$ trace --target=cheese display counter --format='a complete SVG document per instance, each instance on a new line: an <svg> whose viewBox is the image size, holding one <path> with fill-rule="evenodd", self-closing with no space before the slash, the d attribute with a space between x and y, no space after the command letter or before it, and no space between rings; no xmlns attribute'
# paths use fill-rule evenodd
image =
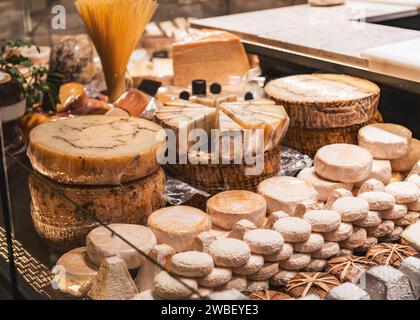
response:
<svg viewBox="0 0 420 320"><path fill-rule="evenodd" d="M58 37L48 46L24 39L6 41L0 60L1 161L0 184L2 211L0 222L0 289L0 297L20 299L128 300L419 300L420 200L420 154L418 104L412 104L413 118L404 118L404 111L393 119L388 98L393 91L393 101L420 93L415 73L416 57L409 49L404 51L405 60L394 54L389 65L405 68L403 73L376 69L373 56L380 51L394 53L391 46L420 39L419 31L379 25L384 21L418 16L416 6L355 1L321 2L198 20L179 17L169 21L153 21L157 0L76 0L76 7L87 33Z"/></svg>

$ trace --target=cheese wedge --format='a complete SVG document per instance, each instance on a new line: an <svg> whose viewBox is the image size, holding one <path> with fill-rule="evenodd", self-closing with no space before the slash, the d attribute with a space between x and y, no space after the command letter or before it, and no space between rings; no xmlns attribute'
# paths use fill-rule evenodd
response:
<svg viewBox="0 0 420 320"><path fill-rule="evenodd" d="M30 133L27 153L33 167L42 174L62 183L96 185L112 185L135 180L153 173L159 167L157 153L165 144L165 131L159 125L143 119L131 117L86 116L62 119L45 123L34 128Z"/></svg>
<svg viewBox="0 0 420 320"><path fill-rule="evenodd" d="M196 103L197 103L210 107L216 107L220 105L221 103L230 102L235 102L237 99L236 95L235 95L214 94L216 95L202 96L194 96L190 97L189 101Z"/></svg>
<svg viewBox="0 0 420 320"><path fill-rule="evenodd" d="M289 122L289 119L283 107L278 105L262 104L263 105L255 104L242 104L238 103L234 104L224 103L219 106L223 111L225 113L245 129L264 129L264 150L268 150L277 145L284 136L287 130Z"/></svg>
<svg viewBox="0 0 420 320"><path fill-rule="evenodd" d="M214 82L227 83L230 76L243 76L250 68L247 56L243 46L240 41L239 37L224 31L207 31L193 34L187 37L181 42L174 43L173 47L174 85L186 87L195 79L204 79L209 83Z"/></svg>
<svg viewBox="0 0 420 320"><path fill-rule="evenodd" d="M196 236L202 232L211 230L211 221L209 216L204 212L195 208L187 206L174 206L172 207L165 207L154 212L149 216L147 224L149 228L153 231L159 244L168 244L177 252L186 251L191 250L193 242Z"/></svg>
<svg viewBox="0 0 420 320"><path fill-rule="evenodd" d="M319 129L345 127L366 122L372 119L377 109L380 91L379 87L373 83L369 81L345 75L331 74L305 74L303 75L296 75L280 78L269 82L264 89L268 96L272 98L279 104L284 106L291 120L290 126L294 128Z"/></svg>

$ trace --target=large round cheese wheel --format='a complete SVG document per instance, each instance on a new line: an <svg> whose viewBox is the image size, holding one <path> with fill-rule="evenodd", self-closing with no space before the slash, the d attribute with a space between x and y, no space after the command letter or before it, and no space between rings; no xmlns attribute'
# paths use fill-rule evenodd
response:
<svg viewBox="0 0 420 320"><path fill-rule="evenodd" d="M400 125L387 123L375 123L361 128L358 133L358 144L369 151L375 159L383 159L388 160L397 159L406 155L409 151L412 136L412 132L408 129Z"/></svg>
<svg viewBox="0 0 420 320"><path fill-rule="evenodd" d="M262 224L266 214L266 202L262 196L253 192L242 190L231 190L219 193L211 198L207 202L207 213L209 214L213 224L227 230L231 230L234 224L242 219L246 219L252 222L258 227Z"/></svg>
<svg viewBox="0 0 420 320"><path fill-rule="evenodd" d="M290 215L293 215L296 205L300 203L317 204L317 192L310 183L297 178L284 176L282 177L272 177L261 182L258 186L258 193L262 195L265 199L267 204L267 209L269 213L277 211L284 211Z"/></svg>
<svg viewBox="0 0 420 320"><path fill-rule="evenodd" d="M145 258L138 250L142 251L145 254L149 254L150 250L157 244L156 238L152 231L144 226L131 224L110 224L106 226L111 229L113 233L104 226L97 227L89 233L86 239L86 246L89 259L95 264L99 266L104 259L113 256L118 256L124 261L128 269L139 268ZM129 241L130 245L124 241ZM134 249L131 245L136 247Z"/></svg>
<svg viewBox="0 0 420 320"><path fill-rule="evenodd" d="M330 181L322 178L316 174L314 167L309 168L305 168L298 173L297 178L304 180L312 184L312 185L318 193L318 201L327 201L330 194L333 191L340 188L346 189L350 191L353 189L353 184L349 183L345 183Z"/></svg>
<svg viewBox="0 0 420 320"><path fill-rule="evenodd" d="M90 285L97 274L98 267L92 264L88 259L85 247L80 247L72 250L66 253L59 258L54 269L54 279L60 291L76 296L84 296L90 287Z"/></svg>
<svg viewBox="0 0 420 320"><path fill-rule="evenodd" d="M41 178L32 174L29 179L29 185L32 201L35 207L41 212L40 219L46 223L57 226L78 225L86 223L94 223L93 216L103 223L128 223L137 224L144 223L148 216L154 211L160 208L164 202L163 197L165 185L165 175L160 167L157 171L146 177L116 186L78 186L62 184L58 183L46 178ZM83 214L74 204L75 203L89 212L91 216Z"/></svg>
<svg viewBox="0 0 420 320"><path fill-rule="evenodd" d="M315 156L314 161L315 170L318 175L326 179L349 183L353 183L367 179L371 173L373 160L372 157L368 151L358 146L349 144L330 144L319 149Z"/></svg>
<svg viewBox="0 0 420 320"><path fill-rule="evenodd" d="M28 150L28 155L34 168L42 174L62 183L77 184L100 185L117 184L138 179L154 172L158 167L157 152L164 144L165 131L159 125L144 119L129 117L92 116L60 119L56 121L51 121L38 126L30 132Z"/></svg>
<svg viewBox="0 0 420 320"><path fill-rule="evenodd" d="M412 138L411 142L409 152L405 155L397 159L392 160L391 162L392 170L402 172L409 171L412 169L416 162L420 160L420 140Z"/></svg>
<svg viewBox="0 0 420 320"><path fill-rule="evenodd" d="M154 212L149 216L147 224L149 228L153 231L159 244L168 244L177 252L187 251L192 249L193 242L196 236L202 232L210 230L212 224L209 215L202 211L193 207L187 206L173 206L171 207L165 207Z"/></svg>
<svg viewBox="0 0 420 320"><path fill-rule="evenodd" d="M271 97L276 100L278 104L283 105L290 119L290 126L310 129L319 128L323 129L330 128L345 127L366 122L372 119L377 109L380 91L379 87L373 83L369 81L345 75L329 74L308 74L304 75L294 75L274 80L268 83L265 88L265 92Z"/></svg>
<svg viewBox="0 0 420 320"><path fill-rule="evenodd" d="M145 223L148 216L163 205L163 195L165 188L165 175L160 167L157 171L146 177L116 186L81 186L69 185L58 183L46 178L41 178L32 174L29 178L29 188L34 206L41 212L40 219L46 223L59 226L74 225L78 225L84 223L94 223L93 217L104 223L127 223L140 224ZM75 203L92 214L89 216L82 213L74 203Z"/></svg>

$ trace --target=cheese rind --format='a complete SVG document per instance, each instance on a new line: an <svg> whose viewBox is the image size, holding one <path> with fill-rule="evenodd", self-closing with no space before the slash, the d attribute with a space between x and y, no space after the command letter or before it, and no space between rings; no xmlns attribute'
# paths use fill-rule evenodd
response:
<svg viewBox="0 0 420 320"><path fill-rule="evenodd" d="M312 185L318 193L318 201L327 201L330 194L336 189L342 188L351 191L353 188L353 184L349 183L345 183L330 181L322 178L316 174L314 166L310 168L305 168L298 173L297 178L308 182L312 184Z"/></svg>
<svg viewBox="0 0 420 320"><path fill-rule="evenodd" d="M361 187L364 182L370 179L375 179L380 181L384 183L384 184L388 184L390 180L392 177L392 173L391 162L388 160L381 160L373 159L372 164L372 170L367 180L355 183L356 188L357 187Z"/></svg>
<svg viewBox="0 0 420 320"><path fill-rule="evenodd" d="M211 198L207 202L207 212L211 219L213 224L227 230L231 230L235 223L243 219L246 219L252 222L257 226L261 226L263 222L266 212L266 203L263 197L259 194L243 190L232 190L219 193Z"/></svg>
<svg viewBox="0 0 420 320"><path fill-rule="evenodd" d="M399 158L391 160L391 162L392 170L397 171L403 172L410 171L415 164L416 162L420 160L420 140L413 138L411 141L410 148L407 154Z"/></svg>
<svg viewBox="0 0 420 320"><path fill-rule="evenodd" d="M174 206L172 207L165 207L154 212L149 216L147 224L155 235L159 244L168 244L177 252L186 251L191 250L195 237L202 232L211 230L211 219L206 213L198 209L188 206Z"/></svg>
<svg viewBox="0 0 420 320"><path fill-rule="evenodd" d="M27 153L34 169L53 180L68 184L99 185L112 185L135 180L153 173L159 166L157 156L157 151L164 146L165 131L159 125L143 119L131 117L86 116L62 119L45 123L34 128L30 133Z"/></svg>
<svg viewBox="0 0 420 320"><path fill-rule="evenodd" d="M197 34L193 34L189 37L185 38L182 42L178 42L173 45L174 84L177 86L187 87L193 79L204 79L209 83L216 82L227 83L231 75L243 76L250 67L246 53L238 37L224 31L211 31L207 30Z"/></svg>
<svg viewBox="0 0 420 320"><path fill-rule="evenodd" d="M284 106L291 120L290 126L294 128L305 128L309 129L322 128L330 128L345 127L362 123L371 120L376 111L379 100L380 88L373 83L366 80L355 78L350 76L333 74L307 74L305 75L297 75L285 77L271 81L266 85L264 89L266 93L280 104Z"/></svg>
<svg viewBox="0 0 420 320"><path fill-rule="evenodd" d="M317 174L326 179L349 183L353 183L367 179L371 173L372 167L372 157L368 151L358 146L349 144L330 144L319 149L314 158L314 166Z"/></svg>
<svg viewBox="0 0 420 320"><path fill-rule="evenodd" d="M317 200L317 192L310 183L296 178L283 176L285 177L274 177L264 180L258 185L257 192L265 198L267 205L268 214L277 211L284 211L290 215L293 215L295 209L297 204L305 202L316 204Z"/></svg>
<svg viewBox="0 0 420 320"><path fill-rule="evenodd" d="M54 280L57 284L60 290L61 291L72 295L78 297L84 296L88 291L93 280L97 274L98 268L87 259L86 247L81 247L72 250L66 253L59 258L56 264L56 270Z"/></svg>
<svg viewBox="0 0 420 320"><path fill-rule="evenodd" d="M111 229L112 232L104 226L97 227L89 233L86 239L86 245L88 257L94 264L99 265L108 257L117 256L121 258L125 263L128 269L134 269L140 267L145 257L136 250L141 250L144 254L148 254L153 247L157 244L156 238L151 230L141 225L125 224L110 224L106 226ZM129 242L136 247L134 248L123 240L125 240Z"/></svg>
<svg viewBox="0 0 420 320"><path fill-rule="evenodd" d="M41 221L53 225L61 226L91 224L95 222L93 217L104 223L125 223L138 224L144 222L151 213L161 207L164 203L163 196L165 185L165 175L160 167L157 171L146 177L116 186L76 186L57 183L52 180L31 175L29 179L29 187L33 204L42 213L39 217ZM81 207L88 211L92 216L84 216L72 202L76 203Z"/></svg>
<svg viewBox="0 0 420 320"><path fill-rule="evenodd" d="M388 160L397 159L406 155L409 151L412 135L411 131L403 126L387 123L379 123L375 124L369 125L360 129L358 133L358 144L369 151L375 159L383 159Z"/></svg>

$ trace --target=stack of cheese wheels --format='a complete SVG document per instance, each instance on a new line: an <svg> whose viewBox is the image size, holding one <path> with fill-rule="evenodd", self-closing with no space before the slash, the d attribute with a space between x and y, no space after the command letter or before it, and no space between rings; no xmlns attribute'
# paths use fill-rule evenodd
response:
<svg viewBox="0 0 420 320"><path fill-rule="evenodd" d="M144 223L148 215L162 205L165 177L157 158L164 144L165 132L158 124L142 119L130 117L106 116L82 116L48 122L38 126L32 130L29 137L28 156L36 173L31 176L29 182L33 205L32 216L35 227L41 237L60 249L78 246L98 220L103 223Z"/></svg>
<svg viewBox="0 0 420 320"><path fill-rule="evenodd" d="M309 155L314 155L318 149L328 144L337 143L357 143L357 132L362 126L379 121L381 117L376 114L379 100L380 90L378 86L369 81L345 75L331 74L308 74L290 76L274 80L268 83L265 88L265 92L279 104L284 106L290 118L290 127L283 143Z"/></svg>
<svg viewBox="0 0 420 320"><path fill-rule="evenodd" d="M212 194L228 189L238 189L254 191L259 182L268 177L274 176L279 171L280 161L279 145L288 127L289 119L283 107L268 99L263 99L235 102L229 102L229 97L206 97L193 98L195 102L184 100L170 100L157 110L156 117L159 123L166 128L171 129L174 134L169 137L177 140L168 144L169 154L174 158L185 158L184 162L171 163L166 166L172 176L189 183ZM197 150L198 145L201 149ZM206 136L202 137L205 132Z"/></svg>

